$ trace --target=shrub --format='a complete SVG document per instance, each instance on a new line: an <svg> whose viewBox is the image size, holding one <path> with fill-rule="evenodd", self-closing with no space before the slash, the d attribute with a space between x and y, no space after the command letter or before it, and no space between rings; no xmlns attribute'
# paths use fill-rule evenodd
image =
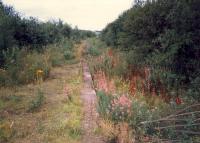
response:
<svg viewBox="0 0 200 143"><path fill-rule="evenodd" d="M47 55L45 56L49 57L49 62L53 67L57 66L61 66L64 62L65 61L63 53L63 49L59 47L56 47L56 45L52 45L50 46L45 50L44 55Z"/></svg>
<svg viewBox="0 0 200 143"><path fill-rule="evenodd" d="M101 54L103 46L104 47L105 47L104 43L98 39L96 38L91 38L87 40L88 44L87 42L88 48L86 51L86 54L92 56L99 56Z"/></svg>
<svg viewBox="0 0 200 143"><path fill-rule="evenodd" d="M41 54L35 51L29 52L26 50L20 50L15 48L15 49L4 52L4 54L6 61L5 68L5 72L1 78L3 83L0 84L5 85L12 85L23 84L28 83L35 80L36 78L36 71L38 70L42 70L43 72L43 78L47 78L49 74L51 68L51 64L49 58L49 56L44 54Z"/></svg>
<svg viewBox="0 0 200 143"><path fill-rule="evenodd" d="M59 66L63 64L64 64L65 60L70 60L75 58L74 52L73 50L74 46L73 48L73 42L71 40L65 39L64 40L56 44L48 46L48 47L45 53L44 54L48 53L50 57L50 62L51 62L53 67L55 66Z"/></svg>
<svg viewBox="0 0 200 143"><path fill-rule="evenodd" d="M86 54L93 56L99 56L100 55L100 51L95 47L91 47L87 49Z"/></svg>
<svg viewBox="0 0 200 143"><path fill-rule="evenodd" d="M61 41L60 48L62 48L67 51L67 50L72 51L73 49L73 45L74 45L72 41L73 40L65 39L64 39L62 43Z"/></svg>
<svg viewBox="0 0 200 143"><path fill-rule="evenodd" d="M154 124L147 124L143 125L142 122L155 120L160 118L162 114L161 113L165 110L166 110L167 105L166 107L160 107L160 106L160 104L156 104L153 106L147 101L150 99L143 98L139 96L132 98L127 95L120 95L122 96L116 95L106 95L104 92L100 91L101 92L97 92L98 100L98 111L100 114L104 119L108 119L115 123L115 124L119 124L124 122L128 123L129 127L131 127L137 134L138 135L151 134L149 135L155 134L157 133L153 125ZM162 106L164 106L165 105L161 105Z"/></svg>
<svg viewBox="0 0 200 143"><path fill-rule="evenodd" d="M113 67L113 73L118 76L121 77L125 76L129 74L130 70L128 67L128 64L126 60L127 54L122 52L120 53L116 53L115 55L117 56L113 56L113 60L117 61L116 62L114 66Z"/></svg>
<svg viewBox="0 0 200 143"><path fill-rule="evenodd" d="M7 75L5 70L0 69L0 86L5 86L5 82L6 82Z"/></svg>
<svg viewBox="0 0 200 143"><path fill-rule="evenodd" d="M70 60L75 58L75 56L73 52L71 51L67 50L64 52L64 56L65 60Z"/></svg>
<svg viewBox="0 0 200 143"><path fill-rule="evenodd" d="M129 118L131 111L131 107L132 101L125 95L121 95L121 96L114 98L111 102L109 108L110 108L109 110L111 113L111 119L114 121L118 122L123 121L127 121L125 120L129 119Z"/></svg>
<svg viewBox="0 0 200 143"><path fill-rule="evenodd" d="M200 100L199 96L200 90L200 85L199 87L200 83L200 76L196 77L196 78L192 80L191 84L188 89L187 94L189 97L192 97L198 100L199 102Z"/></svg>

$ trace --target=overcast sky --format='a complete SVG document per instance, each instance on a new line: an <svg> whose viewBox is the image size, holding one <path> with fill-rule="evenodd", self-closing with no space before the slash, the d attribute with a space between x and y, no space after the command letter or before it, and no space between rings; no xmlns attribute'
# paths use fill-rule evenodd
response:
<svg viewBox="0 0 200 143"><path fill-rule="evenodd" d="M124 11L130 8L133 2L132 1L134 0L3 0L4 4L8 4L9 5L14 6L15 10L19 12L24 16L31 16L36 17L41 20L44 21L51 19L61 18L63 21L68 23L73 26L73 27L77 25L79 29L92 30L100 30L106 26L106 25L114 20Z"/></svg>

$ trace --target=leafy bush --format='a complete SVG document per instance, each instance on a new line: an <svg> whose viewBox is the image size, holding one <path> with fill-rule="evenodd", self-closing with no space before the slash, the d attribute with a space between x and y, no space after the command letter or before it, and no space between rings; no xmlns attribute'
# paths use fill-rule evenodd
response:
<svg viewBox="0 0 200 143"><path fill-rule="evenodd" d="M88 48L86 53L89 55L94 56L99 56L100 55L100 51L96 48L95 47L92 47Z"/></svg>
<svg viewBox="0 0 200 143"><path fill-rule="evenodd" d="M65 61L63 53L63 49L59 47L56 47L56 45L50 45L44 52L43 54L47 56L48 57L49 55L49 61L48 61L51 65L53 67L57 66L61 66L64 62Z"/></svg>
<svg viewBox="0 0 200 143"><path fill-rule="evenodd" d="M73 52L71 51L67 50L64 52L64 56L65 60L70 60L75 58L75 56Z"/></svg>
<svg viewBox="0 0 200 143"><path fill-rule="evenodd" d="M61 48L62 48L67 51L67 50L72 51L74 47L74 42L72 40L68 39L63 39L63 41L59 43L62 43L58 46Z"/></svg>
<svg viewBox="0 0 200 143"><path fill-rule="evenodd" d="M102 52L102 48L105 47L104 42L102 42L98 39L94 38L91 38L87 40L87 43L88 49L87 49L85 54L87 54L91 56L99 56Z"/></svg>
<svg viewBox="0 0 200 143"><path fill-rule="evenodd" d="M6 58L5 71L5 79L6 79L4 84L7 85L12 85L28 83L35 80L36 78L36 71L38 70L42 70L43 72L43 78L49 77L48 76L50 71L51 65L48 55L43 54L39 54L39 53L35 51L31 52L27 52L26 50L19 50L15 48L11 51L10 50L5 52L4 51L5 60Z"/></svg>

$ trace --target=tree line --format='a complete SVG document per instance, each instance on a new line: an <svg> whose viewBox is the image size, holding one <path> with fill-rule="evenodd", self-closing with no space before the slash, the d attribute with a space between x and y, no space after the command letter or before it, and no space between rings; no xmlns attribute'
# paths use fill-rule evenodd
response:
<svg viewBox="0 0 200 143"><path fill-rule="evenodd" d="M23 48L25 47L29 49L35 49L40 50L46 46L46 45L58 42L64 38L67 38L75 41L79 41L79 40L87 37L91 37L95 35L93 32L84 30L80 30L77 28L72 28L69 24L65 23L61 20L55 21L42 22L37 19L33 17L27 18L22 18L19 13L15 11L13 7L4 5L1 0L0 1L0 66L3 66L4 63L3 52L4 51L14 47Z"/></svg>
<svg viewBox="0 0 200 143"><path fill-rule="evenodd" d="M133 7L125 12L116 20L108 25L102 32L101 38L109 45L115 48L117 48L123 51L128 51L129 55L131 55L127 61L132 65L157 65L160 67L173 67L173 71L167 72L162 72L162 78L160 77L158 78L169 83L169 79L172 88L176 82L179 85L183 85L186 90L187 94L199 99L200 91L200 38L200 1L196 0L149 0L143 1L139 0L135 0ZM153 69L155 72L156 68Z"/></svg>

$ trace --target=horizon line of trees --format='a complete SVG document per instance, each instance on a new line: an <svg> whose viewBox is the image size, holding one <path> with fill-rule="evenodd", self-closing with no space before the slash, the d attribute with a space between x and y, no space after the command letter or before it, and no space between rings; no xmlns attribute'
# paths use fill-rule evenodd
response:
<svg viewBox="0 0 200 143"><path fill-rule="evenodd" d="M54 21L42 22L37 19L33 17L26 18L22 18L19 13L15 11L13 7L9 6L3 4L1 0L0 1L0 67L4 65L3 51L7 50L14 47L22 48L25 47L29 49L34 49L41 50L41 48L47 46L45 45L56 43L60 41L65 38L75 41L79 41L87 37L91 37L95 36L95 33L91 31L83 30L79 30L77 27L73 28L68 24L63 22L62 20Z"/></svg>

